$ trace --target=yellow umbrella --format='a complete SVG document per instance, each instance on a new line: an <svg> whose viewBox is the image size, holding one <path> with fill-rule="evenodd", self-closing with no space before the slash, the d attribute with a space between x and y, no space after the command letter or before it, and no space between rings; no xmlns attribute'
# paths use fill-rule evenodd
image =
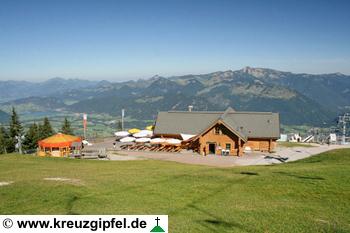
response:
<svg viewBox="0 0 350 233"><path fill-rule="evenodd" d="M135 128L131 129L127 131L131 134L134 134L139 132L142 130Z"/></svg>
<svg viewBox="0 0 350 233"><path fill-rule="evenodd" d="M148 130L152 131L154 128L154 126L152 125L147 126L145 129Z"/></svg>

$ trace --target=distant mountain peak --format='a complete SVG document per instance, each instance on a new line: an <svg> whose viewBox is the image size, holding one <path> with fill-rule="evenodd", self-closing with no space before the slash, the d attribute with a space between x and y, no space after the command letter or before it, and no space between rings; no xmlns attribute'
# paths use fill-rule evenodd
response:
<svg viewBox="0 0 350 233"><path fill-rule="evenodd" d="M102 80L98 82L99 87L100 86L107 85L111 85L111 82L110 82L106 80Z"/></svg>
<svg viewBox="0 0 350 233"><path fill-rule="evenodd" d="M249 73L252 68L249 66L247 66L243 68L242 71L246 73Z"/></svg>
<svg viewBox="0 0 350 233"><path fill-rule="evenodd" d="M270 78L275 79L279 78L281 74L285 73L289 73L288 72L284 72L276 70L265 68L258 68L247 66L240 70L240 71L244 73L248 74L257 78L267 77L268 76Z"/></svg>
<svg viewBox="0 0 350 233"><path fill-rule="evenodd" d="M234 72L232 70L228 70L223 72L224 77L232 76Z"/></svg>
<svg viewBox="0 0 350 233"><path fill-rule="evenodd" d="M255 77L261 77L265 75L266 75L266 70L261 68L254 68L247 66L240 70L244 73L251 75Z"/></svg>
<svg viewBox="0 0 350 233"><path fill-rule="evenodd" d="M169 80L167 78L157 75L156 75L152 77L151 76L150 81L154 82L155 81L162 81Z"/></svg>
<svg viewBox="0 0 350 233"><path fill-rule="evenodd" d="M334 75L339 76L345 76L346 78L346 75L340 72L336 72L335 74L334 72Z"/></svg>
<svg viewBox="0 0 350 233"><path fill-rule="evenodd" d="M44 83L57 82L65 82L69 79L67 79L60 77L53 77L55 78L51 78L45 81L44 82Z"/></svg>
<svg viewBox="0 0 350 233"><path fill-rule="evenodd" d="M157 79L162 77L157 74L153 76L152 75L151 79Z"/></svg>

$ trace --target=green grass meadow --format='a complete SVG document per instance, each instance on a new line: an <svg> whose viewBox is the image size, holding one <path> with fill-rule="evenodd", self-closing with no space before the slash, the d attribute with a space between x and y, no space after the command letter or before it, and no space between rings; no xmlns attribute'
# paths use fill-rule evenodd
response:
<svg viewBox="0 0 350 233"><path fill-rule="evenodd" d="M169 232L350 232L350 149L343 149L329 152L300 161L272 166L259 166L224 168L215 168L203 166L188 165L171 162L150 160L130 161L94 161L14 155L0 155L0 182L13 181L12 185L0 186L0 214L169 214ZM74 180L68 182L43 180L55 177L69 178Z"/></svg>

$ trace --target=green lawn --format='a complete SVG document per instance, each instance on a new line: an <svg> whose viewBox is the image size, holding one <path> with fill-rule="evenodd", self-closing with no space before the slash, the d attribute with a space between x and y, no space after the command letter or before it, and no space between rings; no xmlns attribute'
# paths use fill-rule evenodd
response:
<svg viewBox="0 0 350 233"><path fill-rule="evenodd" d="M313 232L350 232L350 149L331 152L300 161L281 165L226 168L215 168L160 161L92 161L12 155L0 155L0 181L15 181L10 185L0 187L0 214L168 214L170 232ZM49 177L61 177L79 179L71 183L42 180Z"/></svg>
<svg viewBox="0 0 350 233"><path fill-rule="evenodd" d="M289 142L278 142L278 144L277 142L278 146L285 147L315 147L314 145L307 143L290 142Z"/></svg>

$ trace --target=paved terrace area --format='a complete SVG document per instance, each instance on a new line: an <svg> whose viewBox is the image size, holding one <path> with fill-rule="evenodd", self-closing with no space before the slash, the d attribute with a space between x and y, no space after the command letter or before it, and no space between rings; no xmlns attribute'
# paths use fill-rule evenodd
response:
<svg viewBox="0 0 350 233"><path fill-rule="evenodd" d="M278 158L288 158L285 162L289 162L305 158L324 152L335 149L350 148L350 145L324 145L312 144L314 147L277 147L276 152L274 153L262 153L258 152L246 153L241 157L233 156L226 156L210 155L204 156L188 151L183 151L180 153L152 152L138 151L128 151L118 150L119 144L117 144L116 148L113 148L113 139L108 139L104 141L95 143L91 148L105 148L109 149L108 156L109 160L137 160L152 159L177 162L181 163L211 166L218 167L246 166L253 165L266 165L283 163Z"/></svg>

